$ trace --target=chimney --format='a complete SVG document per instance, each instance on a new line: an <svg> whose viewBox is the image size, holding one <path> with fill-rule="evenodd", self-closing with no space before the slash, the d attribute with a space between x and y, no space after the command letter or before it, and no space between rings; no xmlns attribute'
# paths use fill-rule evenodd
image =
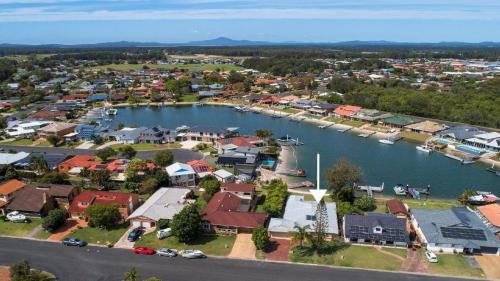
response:
<svg viewBox="0 0 500 281"><path fill-rule="evenodd" d="M43 204L45 205L47 202L47 193L45 192L43 192Z"/></svg>

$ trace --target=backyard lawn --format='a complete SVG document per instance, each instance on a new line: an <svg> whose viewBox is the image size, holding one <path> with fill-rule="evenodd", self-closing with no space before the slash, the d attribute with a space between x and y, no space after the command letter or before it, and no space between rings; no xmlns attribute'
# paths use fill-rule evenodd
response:
<svg viewBox="0 0 500 281"><path fill-rule="evenodd" d="M418 133L409 131L402 131L401 134L402 137L407 140L416 142L423 143L429 138L429 135L425 134Z"/></svg>
<svg viewBox="0 0 500 281"><path fill-rule="evenodd" d="M33 141L34 140L28 139L17 139L12 141L0 143L3 145L23 146L28 146L32 145Z"/></svg>
<svg viewBox="0 0 500 281"><path fill-rule="evenodd" d="M319 256L320 255L315 254L311 256L299 256L295 254L290 254L290 261L297 262L332 265L349 267L353 267L386 270L399 270L402 263L402 261L392 256L379 251L373 247L357 246L348 246L348 247L337 251L333 253ZM401 256L405 255L407 249L390 249L384 248L384 251L389 251Z"/></svg>
<svg viewBox="0 0 500 281"><path fill-rule="evenodd" d="M95 244L105 245L112 244L116 243L119 239L127 230L130 225L126 224L118 228L110 230L104 230L104 229L88 227L76 229L75 231L67 235L66 237L76 237L85 241L88 243Z"/></svg>
<svg viewBox="0 0 500 281"><path fill-rule="evenodd" d="M192 94L188 95L184 95L180 97L179 102L196 102L200 101L198 99L198 94Z"/></svg>
<svg viewBox="0 0 500 281"><path fill-rule="evenodd" d="M7 221L0 220L0 235L10 236L23 237L30 233L34 228L41 224L41 219L36 218L32 218L30 223L15 223Z"/></svg>
<svg viewBox="0 0 500 281"><path fill-rule="evenodd" d="M366 123L364 123L360 121L354 120L349 120L341 118L334 116L330 116L325 119L325 120L330 122L334 122L334 123L346 125L354 127L359 127Z"/></svg>
<svg viewBox="0 0 500 281"><path fill-rule="evenodd" d="M429 263L428 269L428 273L435 274L450 275L454 276L471 277L485 277L483 271L479 268L472 268L466 259L463 255L442 254L438 256L438 263Z"/></svg>
<svg viewBox="0 0 500 281"><path fill-rule="evenodd" d="M211 70L213 71L217 69L224 71L239 70L243 69L242 67L234 65L226 64L160 64L147 64L147 67L151 68L168 69L172 69L176 68L183 69L193 70L197 69L202 70ZM107 64L109 65L104 65L90 68L96 70L104 70L111 69L124 71L129 70L135 70L143 68L144 64Z"/></svg>
<svg viewBox="0 0 500 281"><path fill-rule="evenodd" d="M175 237L169 237L165 239L161 240L157 239L155 232L142 236L138 242L136 242L135 246L146 246L151 247L156 249L161 248L171 248L179 250L186 249L197 249L203 251L206 255L223 256L227 256L230 252L232 248L235 241L236 236L234 235L225 236L211 235L202 235L198 240L193 243L189 244L179 243Z"/></svg>
<svg viewBox="0 0 500 281"><path fill-rule="evenodd" d="M415 200L403 197L396 197L396 198L409 206L410 210L413 208L425 208L439 210L449 209L450 207L454 207L459 205L458 201L454 200L446 199L427 199ZM388 200L393 198L387 197L380 197L376 199L376 203L377 207L376 212L385 212L386 208L385 205Z"/></svg>

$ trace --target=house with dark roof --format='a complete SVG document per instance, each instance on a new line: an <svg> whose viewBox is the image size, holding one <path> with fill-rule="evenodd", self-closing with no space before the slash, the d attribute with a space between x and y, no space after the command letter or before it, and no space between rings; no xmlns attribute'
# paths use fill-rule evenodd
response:
<svg viewBox="0 0 500 281"><path fill-rule="evenodd" d="M229 187L224 191L217 192L208 203L202 213L203 225L204 232L231 234L235 234L243 232L250 232L254 229L265 224L268 216L264 213L254 212L251 211L255 204L255 199L249 199L245 196L240 197L238 192L230 191L231 187ZM238 190L240 188L233 187Z"/></svg>
<svg viewBox="0 0 500 281"><path fill-rule="evenodd" d="M321 116L326 116L334 112L334 111L338 106L338 105L326 103L315 103L317 104L313 104L311 107L307 108L307 111L311 114Z"/></svg>
<svg viewBox="0 0 500 281"><path fill-rule="evenodd" d="M438 133L439 136L451 139L458 142L463 142L467 139L473 138L473 137L477 135L486 133L487 132L477 127L475 127L467 125L458 125L446 129Z"/></svg>
<svg viewBox="0 0 500 281"><path fill-rule="evenodd" d="M379 122L385 125L387 125L391 127L403 128L405 126L420 122L420 119L419 119L412 117L400 115L396 115L387 117L380 119Z"/></svg>
<svg viewBox="0 0 500 281"><path fill-rule="evenodd" d="M412 225L421 241L429 251L451 253L467 253L472 254L476 253L500 255L500 241L489 227L475 212L466 207L454 207L444 210L412 209Z"/></svg>
<svg viewBox="0 0 500 281"><path fill-rule="evenodd" d="M71 156L61 154L49 153L36 153L36 152L31 154L26 158L22 160L15 163L16 168L18 168L26 170L32 170L32 163L33 159L38 158L42 158L47 164L49 168L49 169L53 170L57 168L59 164L70 158Z"/></svg>
<svg viewBox="0 0 500 281"><path fill-rule="evenodd" d="M139 141L139 142L143 143L160 144L170 143L175 141L177 134L173 131L169 129L164 128L160 126L156 126L154 127L148 128L140 132Z"/></svg>
<svg viewBox="0 0 500 281"><path fill-rule="evenodd" d="M344 216L342 228L343 228L344 238L345 242L356 243L362 243L398 246L407 247L410 242L406 224L406 219L397 217L391 214L377 213L369 213L366 215L346 215Z"/></svg>
<svg viewBox="0 0 500 281"><path fill-rule="evenodd" d="M108 134L107 135L108 138L112 140L120 142L126 144L134 144L139 143L139 141L141 137L142 132L146 131L148 129L145 127L132 128L130 127L126 127L119 130L115 131Z"/></svg>

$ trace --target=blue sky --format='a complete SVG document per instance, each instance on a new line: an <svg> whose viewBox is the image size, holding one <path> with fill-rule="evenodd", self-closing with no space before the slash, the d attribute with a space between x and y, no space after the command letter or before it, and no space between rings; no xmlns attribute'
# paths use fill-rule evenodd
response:
<svg viewBox="0 0 500 281"><path fill-rule="evenodd" d="M0 0L0 42L37 44L54 43L63 43L67 44L105 42L125 40L130 41L180 42L209 39L221 36L239 39L274 41L333 42L352 40L384 40L416 42L463 41L471 42L490 41L500 41L500 1L494 0L288 0L258 1L254 0Z"/></svg>

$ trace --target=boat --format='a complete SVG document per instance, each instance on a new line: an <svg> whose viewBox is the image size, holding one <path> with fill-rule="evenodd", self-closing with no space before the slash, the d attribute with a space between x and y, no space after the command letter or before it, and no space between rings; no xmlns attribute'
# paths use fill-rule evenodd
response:
<svg viewBox="0 0 500 281"><path fill-rule="evenodd" d="M314 187L314 183L311 182L306 180L298 183L292 183L288 184L288 188L290 189L305 188L310 188Z"/></svg>
<svg viewBox="0 0 500 281"><path fill-rule="evenodd" d="M468 157L462 158L453 154L449 153L446 153L445 156L452 159L457 160L463 164L463 165L472 164L476 162L477 161L473 158L475 157Z"/></svg>
<svg viewBox="0 0 500 281"><path fill-rule="evenodd" d="M236 111L242 112L246 112L250 111L249 108L248 108L245 106L241 105L241 106L239 105L234 107Z"/></svg>
<svg viewBox="0 0 500 281"><path fill-rule="evenodd" d="M198 102L193 105L197 106L204 106L204 103L202 102Z"/></svg>
<svg viewBox="0 0 500 281"><path fill-rule="evenodd" d="M492 164L491 168L487 168L486 170L495 174L498 176L500 176L500 170L495 168L495 166L496 165Z"/></svg>
<svg viewBox="0 0 500 281"><path fill-rule="evenodd" d="M407 188L401 184L397 184L397 185L393 187L393 189L396 195L403 196L407 194Z"/></svg>
<svg viewBox="0 0 500 281"><path fill-rule="evenodd" d="M287 135L282 137L278 139L277 138L277 142L281 144L282 145L288 146L293 145L297 146L305 144L303 142L299 142L299 140L297 139L292 138Z"/></svg>
<svg viewBox="0 0 500 281"><path fill-rule="evenodd" d="M380 143L384 144L393 145L394 143L394 141L387 139L380 139L379 142Z"/></svg>
<svg viewBox="0 0 500 281"><path fill-rule="evenodd" d="M482 205L491 204L497 202L500 198L499 198L490 192L485 192L477 191L476 190L475 195L469 197L467 202L473 205Z"/></svg>
<svg viewBox="0 0 500 281"><path fill-rule="evenodd" d="M108 115L116 115L118 111L118 110L113 108L110 108L106 109L105 113Z"/></svg>
<svg viewBox="0 0 500 281"><path fill-rule="evenodd" d="M279 174L287 176L296 177L306 177L306 171L302 169L295 169L297 170L292 170L280 172Z"/></svg>
<svg viewBox="0 0 500 281"><path fill-rule="evenodd" d="M423 152L428 153L428 154L433 152L433 150L430 146L426 145L418 145L420 146L416 146L416 150Z"/></svg>
<svg viewBox="0 0 500 281"><path fill-rule="evenodd" d="M178 132L187 131L187 130L191 128L190 127L186 125L181 125L183 126L180 126L175 129L177 133Z"/></svg>
<svg viewBox="0 0 500 281"><path fill-rule="evenodd" d="M397 184L397 185L393 187L393 189L396 195L401 196L407 196L416 199L420 199L420 195L430 195L430 190L431 192L430 185L425 188L415 188L411 187L408 185L404 186L403 184Z"/></svg>

